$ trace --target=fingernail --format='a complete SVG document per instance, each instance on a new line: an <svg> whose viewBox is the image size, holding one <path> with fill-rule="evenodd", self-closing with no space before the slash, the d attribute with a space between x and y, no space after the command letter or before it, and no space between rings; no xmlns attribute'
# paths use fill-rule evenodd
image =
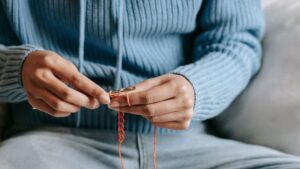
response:
<svg viewBox="0 0 300 169"><path fill-rule="evenodd" d="M103 94L99 96L99 99L101 103L108 104L110 103L110 99L108 95L105 95Z"/></svg>
<svg viewBox="0 0 300 169"><path fill-rule="evenodd" d="M119 103L115 101L112 101L110 104L111 109L112 108L119 107Z"/></svg>

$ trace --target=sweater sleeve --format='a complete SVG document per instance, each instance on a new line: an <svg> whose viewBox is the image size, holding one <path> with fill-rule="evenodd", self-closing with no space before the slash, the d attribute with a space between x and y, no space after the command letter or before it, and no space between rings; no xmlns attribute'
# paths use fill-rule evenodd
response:
<svg viewBox="0 0 300 169"><path fill-rule="evenodd" d="M230 104L245 88L249 82L252 76L256 74L260 67L261 57L261 48L260 41L264 32L265 23L262 8L259 0L205 0L199 14L197 20L197 24L200 29L195 41L195 45L193 58L193 62L179 67L171 72L177 74L184 76L193 86L195 94L194 116L193 120L205 120L213 117L217 115L227 108Z"/></svg>
<svg viewBox="0 0 300 169"><path fill-rule="evenodd" d="M26 100L26 96L21 83L21 69L24 58L32 51L41 49L40 47L32 45L20 45L18 39L10 27L6 15L2 9L2 5L0 2L0 61L0 102L18 102Z"/></svg>
<svg viewBox="0 0 300 169"><path fill-rule="evenodd" d="M36 50L40 48L32 45L7 46L5 46L0 44L0 102L19 102L23 101L27 99L21 83L21 70L23 61L27 55L31 52Z"/></svg>

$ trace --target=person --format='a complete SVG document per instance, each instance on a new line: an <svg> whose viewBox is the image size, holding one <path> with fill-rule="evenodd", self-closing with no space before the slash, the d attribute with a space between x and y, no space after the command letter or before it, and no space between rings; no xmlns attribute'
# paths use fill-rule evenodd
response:
<svg viewBox="0 0 300 169"><path fill-rule="evenodd" d="M126 169L153 168L153 126L157 126L157 167L162 169L239 168L300 168L300 158L257 145L250 145L235 141L218 138L206 130L205 120L213 118L224 110L239 95L259 69L261 60L261 50L260 41L264 32L264 23L263 14L259 0L139 0L98 0L94 1L48 0L41 1L1 0L0 8L0 102L8 103L12 118L12 125L6 132L6 140L0 145L0 163L2 169L21 169L47 168L64 169L95 168L108 169L121 167L117 146L117 111L125 112L125 138L122 151ZM128 92L129 106L125 100L110 98L108 92L133 85L135 90Z"/></svg>

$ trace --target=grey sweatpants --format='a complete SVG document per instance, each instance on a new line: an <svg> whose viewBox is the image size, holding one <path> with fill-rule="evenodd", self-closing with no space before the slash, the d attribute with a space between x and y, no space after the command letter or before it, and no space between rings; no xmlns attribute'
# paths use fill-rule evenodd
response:
<svg viewBox="0 0 300 169"><path fill-rule="evenodd" d="M16 135L0 144L0 168L3 169L121 169L117 148L117 136L115 132L109 131L105 131L74 129L53 127L51 128L42 128ZM284 154L274 150L254 145L249 145L235 141L218 138L208 134L201 128L190 132L185 132L178 134L157 135L157 169L206 169L210 168L221 169L247 169L252 168L277 169L293 169L300 168L300 158L293 156ZM153 136L146 134L136 134L127 132L125 141L122 146L122 150L126 169L153 169Z"/></svg>

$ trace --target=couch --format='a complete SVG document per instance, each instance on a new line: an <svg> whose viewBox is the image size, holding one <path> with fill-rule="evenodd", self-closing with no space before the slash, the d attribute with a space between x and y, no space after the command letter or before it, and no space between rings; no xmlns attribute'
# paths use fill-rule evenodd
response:
<svg viewBox="0 0 300 169"><path fill-rule="evenodd" d="M258 75L254 77L248 87L231 105L224 113L212 120L212 124L220 136L238 140L249 143L258 144L278 149L285 152L293 154L300 155L300 73L300 13L297 11L300 10L300 0L263 0L263 5L265 13L267 25L266 34L263 44L264 51L262 68ZM0 134L7 124L8 114L4 104L0 104Z"/></svg>
<svg viewBox="0 0 300 169"><path fill-rule="evenodd" d="M265 37L263 41L263 47L264 51L262 67L258 75L252 81L248 87L231 105L227 110L218 117L213 120L213 124L219 135L223 137L234 139L249 143L262 145L277 149L291 154L300 155L300 11L300 0L264 0L263 3L267 25Z"/></svg>

